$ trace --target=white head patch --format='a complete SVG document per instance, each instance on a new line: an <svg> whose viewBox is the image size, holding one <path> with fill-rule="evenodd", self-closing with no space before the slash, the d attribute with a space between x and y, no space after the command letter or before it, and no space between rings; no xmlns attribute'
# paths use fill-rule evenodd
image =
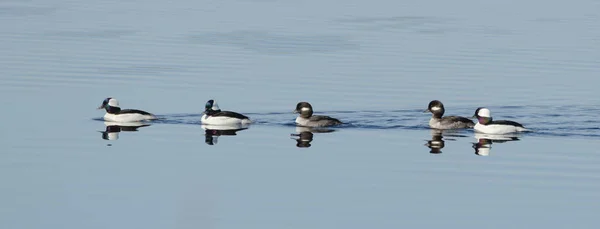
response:
<svg viewBox="0 0 600 229"><path fill-rule="evenodd" d="M211 109L214 110L220 110L220 109L216 101L214 101L212 106Z"/></svg>
<svg viewBox="0 0 600 229"><path fill-rule="evenodd" d="M442 108L438 106L435 106L431 108L431 111L437 111L442 110Z"/></svg>
<svg viewBox="0 0 600 229"><path fill-rule="evenodd" d="M119 107L119 103L116 99L112 98L108 101L108 105L112 107Z"/></svg>
<svg viewBox="0 0 600 229"><path fill-rule="evenodd" d="M301 110L303 112L307 111L306 112L311 110L311 109L307 107L302 107Z"/></svg>
<svg viewBox="0 0 600 229"><path fill-rule="evenodd" d="M489 118L491 117L491 113L489 109L485 108L481 108L478 112L478 116L483 117Z"/></svg>

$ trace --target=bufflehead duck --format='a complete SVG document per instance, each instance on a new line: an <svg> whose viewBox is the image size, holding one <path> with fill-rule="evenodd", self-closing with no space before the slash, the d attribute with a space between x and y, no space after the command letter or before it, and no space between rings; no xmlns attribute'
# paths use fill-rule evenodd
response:
<svg viewBox="0 0 600 229"><path fill-rule="evenodd" d="M109 97L104 100L102 104L98 109L105 109L107 113L103 116L105 121L121 122L135 122L147 120L153 120L158 118L149 112L143 111L135 109L121 109L119 106L119 102L114 98Z"/></svg>
<svg viewBox="0 0 600 229"><path fill-rule="evenodd" d="M327 116L319 115L313 115L313 110L311 105L307 102L299 102L296 107L293 113L299 113L299 115L295 121L298 125L308 127L323 127L336 125L343 124L340 120Z"/></svg>
<svg viewBox="0 0 600 229"><path fill-rule="evenodd" d="M473 121L465 117L457 116L450 116L442 117L445 111L444 105L439 100L434 100L429 103L427 110L424 111L424 113L428 112L432 112L432 117L429 122L429 127L436 129L451 129L472 128L475 124Z"/></svg>
<svg viewBox="0 0 600 229"><path fill-rule="evenodd" d="M478 120L477 124L474 127L475 131L478 132L488 134L504 134L518 132L528 131L522 124L512 121L505 120L501 120L493 121L492 119L490 110L481 106L480 108L477 108L473 117L477 118Z"/></svg>
<svg viewBox="0 0 600 229"><path fill-rule="evenodd" d="M227 111L221 111L215 101L211 99L205 105L205 110L203 115L201 119L202 124L215 125L246 125L251 123L251 120L246 116L235 112Z"/></svg>

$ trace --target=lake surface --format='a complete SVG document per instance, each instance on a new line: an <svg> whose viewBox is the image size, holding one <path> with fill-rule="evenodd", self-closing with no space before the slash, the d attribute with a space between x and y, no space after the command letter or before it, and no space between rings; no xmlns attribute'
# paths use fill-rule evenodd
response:
<svg viewBox="0 0 600 229"><path fill-rule="evenodd" d="M253 0L195 1L84 1L1 0L0 5L0 101L2 107L0 169L0 228L451 228L598 228L600 204L600 90L600 2L589 0L563 2L529 1L299 1ZM426 127L431 114L421 113L434 98L444 102L447 115L472 116L477 107L488 106L496 119L516 120L534 131L529 133L492 138L466 130L438 133ZM207 129L199 122L206 100L216 99L222 109L245 113L255 121L249 128L237 131ZM100 120L104 112L96 109L106 97L118 98L122 107L142 109L156 114L162 119L140 126L117 126ZM310 101L317 113L331 115L348 123L343 126L313 133L294 126L293 110L298 101Z"/></svg>

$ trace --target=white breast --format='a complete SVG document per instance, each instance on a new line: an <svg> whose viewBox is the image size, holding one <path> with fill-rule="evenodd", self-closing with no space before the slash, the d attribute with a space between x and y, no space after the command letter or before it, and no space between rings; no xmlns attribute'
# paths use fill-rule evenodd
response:
<svg viewBox="0 0 600 229"><path fill-rule="evenodd" d="M477 123L474 127L475 131L482 133L491 134L503 134L512 133L516 132L527 131L527 129L510 125L497 125L499 124L484 125Z"/></svg>
<svg viewBox="0 0 600 229"><path fill-rule="evenodd" d="M308 126L306 127L314 126L314 123L312 126L309 119L301 117L297 117L295 121L298 125L303 126Z"/></svg>
<svg viewBox="0 0 600 229"><path fill-rule="evenodd" d="M105 121L122 122L137 122L145 120L151 120L156 119L156 117L152 115L145 115L137 113L116 114L105 113L104 118Z"/></svg>
<svg viewBox="0 0 600 229"><path fill-rule="evenodd" d="M240 129L249 128L249 123L240 123L234 124L222 125L204 124L204 122L201 126L202 129L207 130L235 130Z"/></svg>
<svg viewBox="0 0 600 229"><path fill-rule="evenodd" d="M241 124L243 125L250 124L252 120L246 119L240 119L231 117L221 116L209 116L205 114L201 117L201 120L202 124L215 125L237 125Z"/></svg>

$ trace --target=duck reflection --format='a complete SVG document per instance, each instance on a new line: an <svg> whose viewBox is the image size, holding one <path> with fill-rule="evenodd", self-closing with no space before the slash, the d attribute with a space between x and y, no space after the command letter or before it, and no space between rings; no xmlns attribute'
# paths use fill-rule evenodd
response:
<svg viewBox="0 0 600 229"><path fill-rule="evenodd" d="M430 153L433 154L438 154L442 153L441 149L445 147L445 141L443 140L442 131L440 130L432 130L431 133L431 140L428 140L426 146L430 148Z"/></svg>
<svg viewBox="0 0 600 229"><path fill-rule="evenodd" d="M296 126L296 134L292 134L291 133L292 139L296 140L296 146L300 148L306 148L311 147L311 143L313 140L314 133L330 133L335 131L336 130L325 128L320 128L302 127L298 126L297 128Z"/></svg>
<svg viewBox="0 0 600 229"><path fill-rule="evenodd" d="M492 143L503 143L511 141L516 141L520 140L517 134L509 134L497 135L489 134L475 133L475 138L477 139L477 143L473 143L473 147L475 150L475 154L479 155L480 156L489 156L491 148Z"/></svg>
<svg viewBox="0 0 600 229"><path fill-rule="evenodd" d="M240 131L248 129L249 125L248 124L228 125L209 125L203 124L202 123L201 128L205 130L205 143L209 145L214 145L218 143L218 137L221 136L233 136L237 135L237 132Z"/></svg>
<svg viewBox="0 0 600 229"><path fill-rule="evenodd" d="M453 141L455 141L457 137L468 137L465 135L459 134L460 130L447 130L431 129L431 140L427 140L426 146L431 149L429 153L434 154L438 154L442 153L441 149L445 147L445 142L444 137L446 137L446 140Z"/></svg>
<svg viewBox="0 0 600 229"><path fill-rule="evenodd" d="M133 132L138 131L138 128L145 127L150 125L145 123L139 122L131 122L127 123L115 122L110 122L108 121L104 122L105 126L106 126L105 131L100 131L102 134L102 139L114 141L119 139L119 133L123 131L124 132ZM108 144L109 147L112 144Z"/></svg>

